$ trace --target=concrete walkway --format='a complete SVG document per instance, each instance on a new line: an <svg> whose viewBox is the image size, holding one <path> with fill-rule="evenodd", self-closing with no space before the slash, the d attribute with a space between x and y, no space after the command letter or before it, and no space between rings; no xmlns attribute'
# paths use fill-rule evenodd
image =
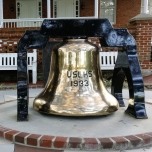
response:
<svg viewBox="0 0 152 152"><path fill-rule="evenodd" d="M42 133L48 135L58 136L73 137L83 137L92 138L124 136L137 134L141 134L147 132L152 132L151 125L152 127L152 95L150 90L146 90L145 93L146 110L147 110L148 119L135 119L124 113L126 107L120 107L118 111L111 115L102 117L66 117L51 115L45 115L35 111L32 107L34 97L41 92L42 89L30 89L29 94L30 98L29 107L29 122L16 122L16 98L17 90L6 90L0 91L0 102L15 100L5 104L0 105L0 125L10 128L14 130L18 130L22 132L26 132L34 134L38 134ZM0 138L0 151L9 152L13 152L14 147L13 143L6 140ZM134 152L152 152L152 147L147 147L145 148L141 148L137 150L123 150L120 152L129 152L127 151ZM129 97L127 88L123 90L123 95L126 106L128 105L128 99ZM65 152L70 152L70 150L65 150ZM101 150L104 152L107 150ZM107 151L110 152L110 150Z"/></svg>

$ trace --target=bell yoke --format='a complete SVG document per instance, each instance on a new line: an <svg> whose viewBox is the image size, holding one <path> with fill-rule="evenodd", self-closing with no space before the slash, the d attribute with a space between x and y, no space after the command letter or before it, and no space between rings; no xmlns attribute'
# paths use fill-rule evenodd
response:
<svg viewBox="0 0 152 152"><path fill-rule="evenodd" d="M136 51L136 44L134 38L128 33L127 29L114 29L111 25L108 19L45 19L42 24L40 30L27 30L20 40L18 46L18 66L17 97L18 95L17 104L17 121L23 121L28 120L28 104L29 100L28 85L27 55L27 49L43 49L46 45L50 37L51 38L63 38L63 42L56 46L52 51L50 69L48 80L44 89L35 99L33 103L33 108L43 113L70 116L84 116L107 115L117 111L120 104L121 107L122 99L118 98L117 84L116 84L120 69L123 70L127 78L129 87L129 95L130 97L128 106L125 112L137 118L143 119L147 117L145 106L145 100L143 80L140 68ZM124 67L120 64L114 68L114 74L112 80L112 94L109 93L105 87L102 79L98 56L99 54L98 48L94 45L87 41L87 37L99 37L100 41L102 47L106 46L111 47L121 47L125 53L128 61L127 67ZM122 80L118 85L120 85L119 89L122 90ZM118 57L120 61L119 55Z"/></svg>

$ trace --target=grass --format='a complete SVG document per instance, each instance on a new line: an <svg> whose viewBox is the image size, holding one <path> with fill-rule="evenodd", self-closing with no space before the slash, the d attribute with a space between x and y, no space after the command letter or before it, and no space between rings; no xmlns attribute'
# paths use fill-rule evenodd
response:
<svg viewBox="0 0 152 152"><path fill-rule="evenodd" d="M3 83L1 83L0 86L0 90L6 90L17 89L17 85L4 86L6 85Z"/></svg>
<svg viewBox="0 0 152 152"><path fill-rule="evenodd" d="M112 84L111 80L107 80L105 79L103 80L106 87L109 88L111 87L111 82ZM128 83L125 81L124 80L123 87L124 88L128 88Z"/></svg>
<svg viewBox="0 0 152 152"><path fill-rule="evenodd" d="M4 83L0 84L0 90L4 89L3 88L3 84Z"/></svg>

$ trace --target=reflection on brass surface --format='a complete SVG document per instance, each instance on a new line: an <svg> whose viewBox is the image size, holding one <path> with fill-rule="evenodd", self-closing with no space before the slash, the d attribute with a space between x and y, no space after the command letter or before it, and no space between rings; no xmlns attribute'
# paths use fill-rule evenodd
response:
<svg viewBox="0 0 152 152"><path fill-rule="evenodd" d="M102 80L100 66L99 67L98 51L97 47L86 40L82 39L66 39L59 45L58 45L53 49L52 54L51 64L49 77L46 85L44 89L35 99L33 105L34 109L44 113L51 114L70 116L80 116L107 115L114 112L118 109L118 102L115 97L110 94L105 87Z"/></svg>

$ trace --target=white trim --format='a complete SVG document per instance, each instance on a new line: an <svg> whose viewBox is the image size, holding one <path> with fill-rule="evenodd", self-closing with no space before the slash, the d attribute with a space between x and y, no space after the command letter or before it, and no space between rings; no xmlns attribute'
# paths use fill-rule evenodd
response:
<svg viewBox="0 0 152 152"><path fill-rule="evenodd" d="M97 0L95 0L95 4L94 4L95 6L94 10L94 14L95 18L98 18L98 13L99 1Z"/></svg>
<svg viewBox="0 0 152 152"><path fill-rule="evenodd" d="M25 18L23 19L4 19L2 20L3 26L3 28L10 28L25 27L40 27L44 19L48 19L46 18ZM66 17L67 20L68 19L93 19L96 17L92 16L90 17ZM64 19L65 19L65 17L61 17L57 18L51 18L51 20ZM2 28L1 26L0 28Z"/></svg>
<svg viewBox="0 0 152 152"><path fill-rule="evenodd" d="M116 24L116 15L117 11L116 13L117 7L117 0L115 0L115 5L114 18L114 22L110 24Z"/></svg>
<svg viewBox="0 0 152 152"><path fill-rule="evenodd" d="M51 14L50 16L51 12L51 7L50 0L47 0L47 18L51 18Z"/></svg>
<svg viewBox="0 0 152 152"><path fill-rule="evenodd" d="M1 9L0 14L0 28L3 27L3 0L0 0L0 11Z"/></svg>
<svg viewBox="0 0 152 152"><path fill-rule="evenodd" d="M117 59L118 51L110 52L101 52L103 51L99 52L99 57L100 69L103 70L113 70Z"/></svg>
<svg viewBox="0 0 152 152"><path fill-rule="evenodd" d="M22 19L4 19L2 20L3 24L3 28L10 28L25 27L40 27L44 19L45 18L26 18ZM0 28L2 28L1 26Z"/></svg>
<svg viewBox="0 0 152 152"><path fill-rule="evenodd" d="M141 0L141 13L150 14L152 14L152 0Z"/></svg>
<svg viewBox="0 0 152 152"><path fill-rule="evenodd" d="M144 9L143 7L144 13L146 13L147 15L148 11L148 0L144 0Z"/></svg>

